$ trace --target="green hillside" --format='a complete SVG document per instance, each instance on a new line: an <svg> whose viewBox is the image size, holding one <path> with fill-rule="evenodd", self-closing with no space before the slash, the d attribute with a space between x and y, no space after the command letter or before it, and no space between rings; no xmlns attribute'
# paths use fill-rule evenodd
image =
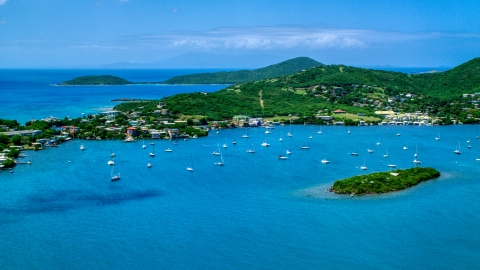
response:
<svg viewBox="0 0 480 270"><path fill-rule="evenodd" d="M300 57L292 59L277 64L253 70L244 70L228 72L202 73L177 76L162 82L168 84L234 84L255 81L291 74L303 70L322 65L321 63L307 57Z"/></svg>
<svg viewBox="0 0 480 270"><path fill-rule="evenodd" d="M172 115L200 115L212 120L228 119L235 115L242 114L267 117L295 115L310 118L313 122L313 116L320 110L328 115L334 110L341 109L353 114L361 113L367 116L376 116L374 112L378 110L392 110L397 112L412 113L418 111L424 112L428 110L429 115L448 118L460 116L461 121L467 123L480 117L480 111L467 99L462 99L462 94L479 92L479 77L480 59L474 59L455 68L442 73L409 75L404 73L375 70L338 65L323 65L292 74L264 80L233 85L214 93L196 93L175 95L164 99L166 106ZM118 106L119 110L130 110L135 109L136 104L123 104Z"/></svg>
<svg viewBox="0 0 480 270"><path fill-rule="evenodd" d="M125 80L125 79L114 76L108 75L102 75L98 76L86 76L78 77L61 83L58 85L121 85L132 84L132 82Z"/></svg>

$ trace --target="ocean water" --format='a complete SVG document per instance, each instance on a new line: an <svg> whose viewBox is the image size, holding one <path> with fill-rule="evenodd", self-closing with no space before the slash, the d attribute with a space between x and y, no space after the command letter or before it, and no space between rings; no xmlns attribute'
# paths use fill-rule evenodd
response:
<svg viewBox="0 0 480 270"><path fill-rule="evenodd" d="M192 73L205 72L213 72L218 70L181 69L163 70L31 70L16 70L0 69L0 118L7 119L15 119L24 124L32 119L42 119L52 116L62 118L69 116L73 118L81 117L83 113L92 114L111 109L118 103L110 100L122 98L159 99L165 96L169 96L178 93L203 92L212 92L225 88L225 85L135 85L109 86L56 86L56 84L81 76L92 75L111 75L118 76L133 82L156 82L163 81L174 76Z"/></svg>
<svg viewBox="0 0 480 270"><path fill-rule="evenodd" d="M480 265L480 199L480 161L480 139L475 139L479 127L471 125L432 127L371 126L367 127L350 127L351 134L347 134L348 127L302 125L291 127L294 137L287 137L290 126L278 126L267 136L263 128L248 129L249 138L241 138L246 129L233 129L210 133L208 137L183 141L156 140L154 147L145 140L146 149L142 148L143 141L128 143L117 141L87 141L77 140L44 150L27 152L31 165L17 165L12 172L0 171L0 265L5 269L478 269ZM388 170L387 164L392 163L403 169L412 167L415 151L424 166L434 167L442 173L440 178L422 183L407 190L390 194L348 197L335 195L326 191L334 181L355 175ZM112 151L116 153L114 172L121 174L121 181L111 182L112 167L107 165ZM220 149L226 166L214 165L220 158L211 154ZM288 148L293 152L287 160L278 160L277 156L284 153ZM301 150L300 145L310 145L310 150ZM359 169L363 163L369 168L366 172ZM452 152L458 147L463 154L456 155ZM259 145L267 139L271 147ZM253 147L257 153L251 154L245 151ZM321 164L323 158L330 160L331 164ZM348 155L356 149L359 157ZM193 163L194 172L185 170ZM152 151L157 155L152 158L147 154ZM168 147L174 150L170 153L163 151ZM371 147L375 153L366 153ZM388 159L382 156L388 150ZM153 168L145 167L150 161ZM441 140L434 139L440 133ZM79 149L82 143L86 150Z"/></svg>

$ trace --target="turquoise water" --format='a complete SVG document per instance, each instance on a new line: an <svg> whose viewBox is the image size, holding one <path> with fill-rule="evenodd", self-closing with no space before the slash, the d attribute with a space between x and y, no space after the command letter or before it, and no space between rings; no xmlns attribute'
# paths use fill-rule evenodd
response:
<svg viewBox="0 0 480 270"><path fill-rule="evenodd" d="M121 77L134 82L152 82L163 81L171 77L184 74L211 71L216 70L200 70L196 69L188 70L177 69L169 70L12 70L0 69L0 118L7 119L15 119L24 124L32 119L42 119L52 116L62 118L69 116L73 118L81 117L83 113L87 114L91 113L95 114L113 108L117 103L110 100L122 98L159 99L165 96L169 96L178 93L201 92L212 92L226 87L222 85L197 85L193 86L177 85L135 85L113 86L58 86L54 85L79 76L94 75L112 75Z"/></svg>
<svg viewBox="0 0 480 270"><path fill-rule="evenodd" d="M346 127L324 126L318 135L319 126L292 126L293 137L286 137L289 126L279 126L267 137L270 147L260 147L266 137L264 128L249 128L250 139L240 138L247 131L243 129L221 130L204 138L178 141L178 146L167 140L158 140L153 148L146 140L147 149L142 148L143 141L131 143L116 141L87 141L77 140L44 150L26 152L33 165L17 165L12 172L0 171L0 264L3 269L478 269L480 264L480 199L480 161L480 139L475 139L479 127L468 125L437 127L351 127L349 135ZM335 180L355 175L388 170L387 164L393 162L400 168L411 168L416 150L423 165L436 168L443 174L439 179L428 181L405 191L383 195L356 196L351 199L326 192ZM115 153L115 173L121 173L122 180L110 182L111 167L107 165L112 149ZM220 158L211 154L220 147L226 166L214 165ZM111 99L111 93L101 94L105 88L92 87L99 93L99 99ZM284 161L276 159L290 147L293 153ZM358 157L348 155L356 149L360 152ZM194 172L186 171L192 159ZM253 146L257 153L251 154L245 151ZM453 154L459 144L462 155ZM365 159L368 171L360 171ZM331 164L321 164L323 158L330 160ZM155 151L156 157L149 158L149 151ZM64 108L76 106L65 101ZM309 150L299 149L308 142ZM174 149L170 154L163 150L168 147ZM146 166L149 161L154 165L149 170ZM438 133L442 140L434 140ZM79 150L81 143L87 150ZM371 147L375 153L366 153ZM382 156L388 150L389 158ZM408 150L401 149L407 143ZM467 149L467 140L472 141Z"/></svg>

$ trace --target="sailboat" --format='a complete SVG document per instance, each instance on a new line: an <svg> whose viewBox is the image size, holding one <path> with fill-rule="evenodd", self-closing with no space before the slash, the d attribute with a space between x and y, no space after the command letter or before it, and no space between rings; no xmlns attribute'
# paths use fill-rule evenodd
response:
<svg viewBox="0 0 480 270"><path fill-rule="evenodd" d="M283 155L279 155L278 158L280 160L286 160L289 158L287 156Z"/></svg>
<svg viewBox="0 0 480 270"><path fill-rule="evenodd" d="M282 132L279 140L281 143L283 141L282 136Z"/></svg>
<svg viewBox="0 0 480 270"><path fill-rule="evenodd" d="M373 147L369 148L367 150L368 153L373 153L374 152Z"/></svg>
<svg viewBox="0 0 480 270"><path fill-rule="evenodd" d="M150 162L150 159L147 165L147 168L151 168L152 166Z"/></svg>
<svg viewBox="0 0 480 270"><path fill-rule="evenodd" d="M85 148L83 144L80 146L80 150L85 150Z"/></svg>
<svg viewBox="0 0 480 270"><path fill-rule="evenodd" d="M211 153L214 155L220 155L220 150L219 145L217 145L218 147L218 151L215 151Z"/></svg>
<svg viewBox="0 0 480 270"><path fill-rule="evenodd" d="M309 149L308 141L306 141L306 145L300 147L300 149Z"/></svg>
<svg viewBox="0 0 480 270"><path fill-rule="evenodd" d="M389 157L388 156L388 152L386 148L386 153L382 156L385 158Z"/></svg>
<svg viewBox="0 0 480 270"><path fill-rule="evenodd" d="M249 138L248 133L248 127L246 130L246 132L243 136L242 134L242 138Z"/></svg>
<svg viewBox="0 0 480 270"><path fill-rule="evenodd" d="M291 122L290 125L290 129L288 133L287 134L288 137L292 137L293 136L291 126Z"/></svg>
<svg viewBox="0 0 480 270"><path fill-rule="evenodd" d="M440 136L438 131L438 134L436 138L434 139L438 141L439 139L440 141Z"/></svg>
<svg viewBox="0 0 480 270"><path fill-rule="evenodd" d="M190 166L188 168L187 166L187 171L193 172L193 157L191 156Z"/></svg>
<svg viewBox="0 0 480 270"><path fill-rule="evenodd" d="M110 156L112 157L115 157L115 152L114 154L113 149L112 147L111 154Z"/></svg>
<svg viewBox="0 0 480 270"><path fill-rule="evenodd" d="M322 134L322 130L321 128L318 132L317 130L317 134Z"/></svg>
<svg viewBox="0 0 480 270"><path fill-rule="evenodd" d="M152 145L152 151L148 154L153 157L154 155L155 157L154 150L154 145Z"/></svg>
<svg viewBox="0 0 480 270"><path fill-rule="evenodd" d="M350 154L353 156L358 156L359 155L357 150L357 146L355 146L355 151Z"/></svg>
<svg viewBox="0 0 480 270"><path fill-rule="evenodd" d="M156 142L152 141L151 140L150 145L155 145L155 143Z"/></svg>
<svg viewBox="0 0 480 270"><path fill-rule="evenodd" d="M405 147L404 145L403 150L408 150L407 143L406 141Z"/></svg>
<svg viewBox="0 0 480 270"><path fill-rule="evenodd" d="M266 135L265 137L265 141L260 145L264 147L269 147L270 145L268 142Z"/></svg>
<svg viewBox="0 0 480 270"><path fill-rule="evenodd" d="M255 153L255 151L252 143L252 148L247 150L246 152L249 153Z"/></svg>
<svg viewBox="0 0 480 270"><path fill-rule="evenodd" d="M291 147L289 143L289 149L286 150L286 154L289 155L291 155L292 151L291 153Z"/></svg>
<svg viewBox="0 0 480 270"><path fill-rule="evenodd" d="M234 131L234 138L232 143L235 145L236 144L235 135L236 133Z"/></svg>
<svg viewBox="0 0 480 270"><path fill-rule="evenodd" d="M145 143L145 139L143 139L143 143L142 148L145 149L146 147Z"/></svg>
<svg viewBox="0 0 480 270"><path fill-rule="evenodd" d="M225 140L225 143L223 144L223 148L227 148L228 147L226 142L226 138Z"/></svg>
<svg viewBox="0 0 480 270"><path fill-rule="evenodd" d="M321 160L321 163L324 164L328 164L331 162L325 158Z"/></svg>
<svg viewBox="0 0 480 270"><path fill-rule="evenodd" d="M363 166L360 167L361 170L367 170L367 168L365 164L365 159L364 157L364 162Z"/></svg>
<svg viewBox="0 0 480 270"><path fill-rule="evenodd" d="M417 159L418 157L418 152L417 154L418 150L418 147L416 147L416 151L414 155L414 160L412 162L415 164L421 164L421 161Z"/></svg>
<svg viewBox="0 0 480 270"><path fill-rule="evenodd" d="M347 134L351 134L350 129L349 127L348 130Z"/></svg>
<svg viewBox="0 0 480 270"><path fill-rule="evenodd" d="M220 161L216 162L215 164L219 166L224 166L224 162L223 155L220 154L221 158Z"/></svg>
<svg viewBox="0 0 480 270"><path fill-rule="evenodd" d="M172 149L169 147L168 146L165 150L165 152L172 152Z"/></svg>
<svg viewBox="0 0 480 270"><path fill-rule="evenodd" d="M376 142L377 147L378 146L381 144L379 140Z"/></svg>
<svg viewBox="0 0 480 270"><path fill-rule="evenodd" d="M456 149L454 152L456 154L461 154L459 147L459 142Z"/></svg>
<svg viewBox="0 0 480 270"><path fill-rule="evenodd" d="M106 163L109 165L114 165L114 159L112 156L112 160L110 160Z"/></svg>
<svg viewBox="0 0 480 270"><path fill-rule="evenodd" d="M120 180L120 173L116 174L114 172L114 167L112 167L111 174L111 181L116 181Z"/></svg>

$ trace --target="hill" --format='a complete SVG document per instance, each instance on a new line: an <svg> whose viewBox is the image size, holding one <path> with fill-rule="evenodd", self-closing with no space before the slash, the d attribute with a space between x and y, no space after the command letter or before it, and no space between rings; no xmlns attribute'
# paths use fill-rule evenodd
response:
<svg viewBox="0 0 480 270"><path fill-rule="evenodd" d="M59 85L67 86L90 85L121 85L132 84L132 82L131 82L119 77L108 75L101 75L99 76L85 76L79 77L60 83Z"/></svg>
<svg viewBox="0 0 480 270"><path fill-rule="evenodd" d="M322 65L321 63L307 57L300 57L292 59L280 63L253 70L245 70L226 72L204 73L184 75L174 77L163 82L166 84L234 84L255 81L291 74L303 70Z"/></svg>
<svg viewBox="0 0 480 270"><path fill-rule="evenodd" d="M217 120L228 119L237 114L268 117L294 115L304 117L303 121L315 121L314 115L321 109L323 115L330 115L333 110L341 109L353 114L359 114L378 117L374 112L378 110L392 110L398 112L413 113L419 111L424 112L428 111L428 115L451 118L460 116L459 121L466 123L480 117L480 112L471 101L462 98L461 94L478 92L480 80L478 71L480 67L480 59L477 58L450 70L441 73L412 75L398 72L375 70L338 65L323 65L288 75L230 86L214 93L196 93L175 95L164 99L166 105L173 117L181 115L195 116L199 115L211 120ZM120 104L117 109L125 111L135 109L136 104Z"/></svg>

